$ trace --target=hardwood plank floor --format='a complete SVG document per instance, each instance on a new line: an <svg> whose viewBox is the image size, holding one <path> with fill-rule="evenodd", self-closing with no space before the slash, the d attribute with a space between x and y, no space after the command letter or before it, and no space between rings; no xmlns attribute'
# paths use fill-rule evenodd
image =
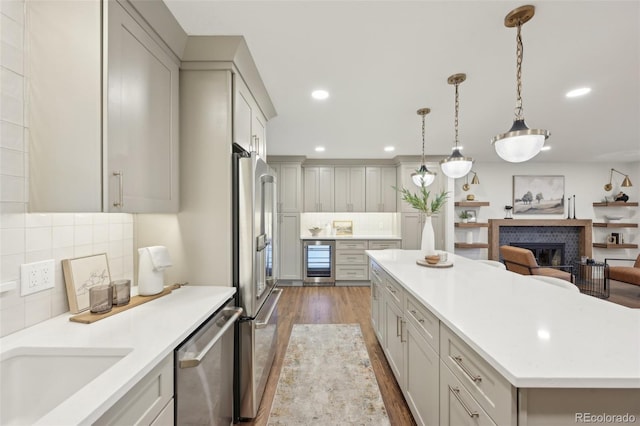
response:
<svg viewBox="0 0 640 426"><path fill-rule="evenodd" d="M370 322L370 287L285 287L278 306L279 324L277 354L266 387L264 395L256 418L249 422L242 422L241 426L262 426L267 424L269 415L288 342L294 324L324 324L359 323L368 352L390 420L391 425L416 425L378 342Z"/></svg>
<svg viewBox="0 0 640 426"><path fill-rule="evenodd" d="M613 280L610 280L610 297L604 300L632 308L636 308L640 309L640 286Z"/></svg>

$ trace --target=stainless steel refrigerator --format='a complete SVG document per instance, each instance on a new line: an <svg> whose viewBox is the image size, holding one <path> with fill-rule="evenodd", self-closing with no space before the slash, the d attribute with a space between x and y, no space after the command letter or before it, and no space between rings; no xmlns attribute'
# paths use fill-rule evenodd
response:
<svg viewBox="0 0 640 426"><path fill-rule="evenodd" d="M254 152L249 153L234 145L233 164L233 229L233 276L234 284L237 288L237 305L243 308L244 314L237 326L234 388L235 392L236 420L254 418L257 413L276 352L277 338L277 305L282 291L275 288L277 281L277 223L276 198L277 184L275 175L266 163Z"/></svg>

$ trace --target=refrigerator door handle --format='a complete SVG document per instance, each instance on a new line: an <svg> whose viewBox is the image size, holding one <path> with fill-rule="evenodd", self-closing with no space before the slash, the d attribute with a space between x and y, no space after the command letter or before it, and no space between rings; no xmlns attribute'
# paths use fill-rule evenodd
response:
<svg viewBox="0 0 640 426"><path fill-rule="evenodd" d="M226 308L223 312L233 313L225 322L224 324L208 343L197 355L187 358L180 359L178 363L180 369L197 367L212 348L225 333L235 322L243 312L242 308L239 307L235 308Z"/></svg>
<svg viewBox="0 0 640 426"><path fill-rule="evenodd" d="M256 328L260 329L261 328L265 328L268 324L282 294L282 289L274 289L270 297L265 304L266 306L267 304L271 305L267 307L265 306L266 310L265 319L260 318L260 319L256 318L256 322L255 324Z"/></svg>

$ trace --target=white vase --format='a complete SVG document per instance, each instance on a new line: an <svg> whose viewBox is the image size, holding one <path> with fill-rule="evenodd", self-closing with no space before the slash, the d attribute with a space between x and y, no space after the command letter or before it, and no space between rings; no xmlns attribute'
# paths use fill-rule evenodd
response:
<svg viewBox="0 0 640 426"><path fill-rule="evenodd" d="M425 216L425 220L423 229L422 233L421 246L421 250L425 256L432 255L436 255L435 246L435 242L431 216Z"/></svg>

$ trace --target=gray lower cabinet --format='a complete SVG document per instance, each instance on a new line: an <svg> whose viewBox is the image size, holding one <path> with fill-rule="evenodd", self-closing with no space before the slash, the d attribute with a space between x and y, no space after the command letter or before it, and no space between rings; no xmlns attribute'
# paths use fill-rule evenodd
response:
<svg viewBox="0 0 640 426"><path fill-rule="evenodd" d="M380 271L372 268L370 272L371 286L371 323L379 342L384 342L384 308L385 310L384 301L384 296L382 292L383 290Z"/></svg>
<svg viewBox="0 0 640 426"><path fill-rule="evenodd" d="M26 11L30 26L30 49L25 58L30 70L30 86L27 103L30 119L30 210L54 212L148 212L159 213L178 212L178 85L179 61L139 13L126 1L96 1L74 2L53 0L44 2L26 2ZM150 5L151 10L164 6Z"/></svg>
<svg viewBox="0 0 640 426"><path fill-rule="evenodd" d="M94 424L95 426L108 425L148 425L155 424L159 425L172 424L173 420L173 394L174 390L173 353L167 356L129 391L100 417ZM166 422L171 414L171 423Z"/></svg>
<svg viewBox="0 0 640 426"><path fill-rule="evenodd" d="M439 403L439 359L438 355L422 335L418 327L409 321L405 321L405 356L406 360L405 367L405 398L411 410L418 425L439 425Z"/></svg>
<svg viewBox="0 0 640 426"><path fill-rule="evenodd" d="M406 250L412 250L419 249L421 245L422 232L424 225L423 214L416 212L412 213L401 213L401 224L402 248Z"/></svg>
<svg viewBox="0 0 640 426"><path fill-rule="evenodd" d="M279 245L278 252L279 278L283 280L302 280L302 246L300 238L300 227L299 223L300 217L300 213L279 213Z"/></svg>

